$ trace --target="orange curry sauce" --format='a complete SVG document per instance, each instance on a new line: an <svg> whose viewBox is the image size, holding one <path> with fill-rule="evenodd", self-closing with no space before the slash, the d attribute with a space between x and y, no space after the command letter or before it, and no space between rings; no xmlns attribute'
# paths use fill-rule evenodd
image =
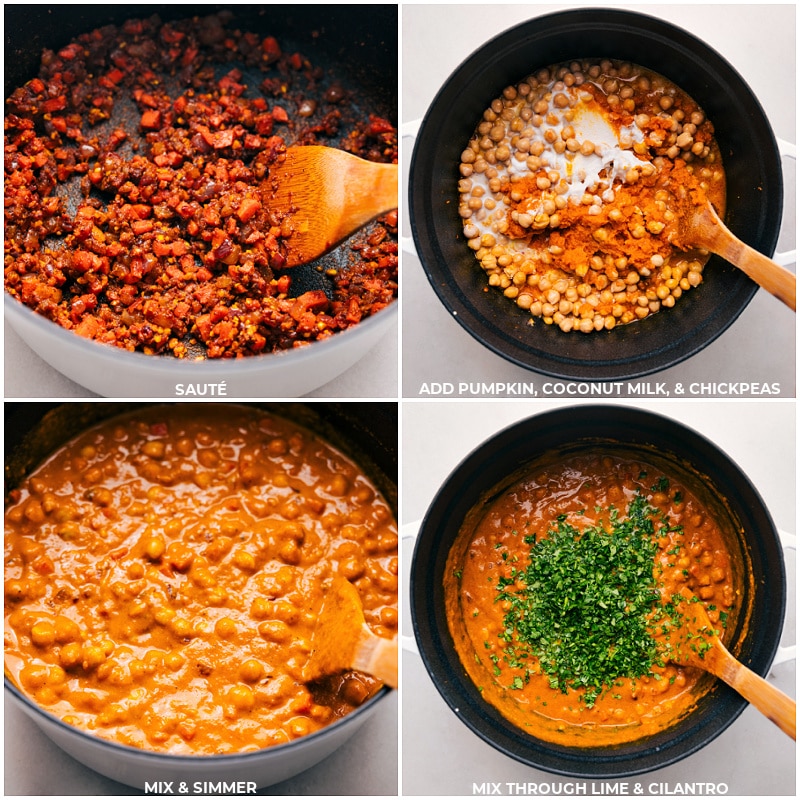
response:
<svg viewBox="0 0 800 800"><path fill-rule="evenodd" d="M622 677L605 687L593 705L587 706L579 689L554 689L535 658L527 664L531 675L503 657L507 642L502 639L509 603L498 597L498 584L529 564L531 546L523 538L534 535L537 541L546 536L560 516L581 531L600 522L608 532L609 509L614 506L622 519L632 498L639 493L668 520L670 531L660 534L652 572L658 586L669 596L687 585L707 606L710 618L725 639L724 620L731 627L740 599L740 574L716 519L682 480L636 457L621 457L614 450L561 457L536 466L467 520L450 552L444 581L449 625L462 665L485 699L515 725L542 740L568 746L588 747L614 745L633 741L669 727L690 710L711 682L701 671L671 664L653 665L651 674L634 679Z"/></svg>
<svg viewBox="0 0 800 800"><path fill-rule="evenodd" d="M391 509L356 464L302 427L255 409L219 406L148 407L100 424L53 454L14 492L5 517L5 662L7 674L34 702L71 725L124 744L169 753L210 754L251 751L303 737L347 714L381 688L375 679L350 671L313 686L303 683L303 672L326 581L339 572L358 588L368 625L378 636L393 637L397 629L397 530Z"/></svg>

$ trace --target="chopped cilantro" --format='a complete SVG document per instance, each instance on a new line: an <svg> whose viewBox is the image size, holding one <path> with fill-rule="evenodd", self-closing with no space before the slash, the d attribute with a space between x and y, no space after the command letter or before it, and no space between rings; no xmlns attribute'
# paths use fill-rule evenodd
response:
<svg viewBox="0 0 800 800"><path fill-rule="evenodd" d="M497 585L498 600L508 601L510 608L504 619L505 662L532 672L534 659L553 687L565 692L570 688L582 691L582 701L591 707L602 691L620 677L634 678L652 674L651 666L659 662L659 649L653 634L662 611L659 591L653 575L654 559L658 549L656 523L664 524L659 512L640 495L631 500L624 520L616 508L607 509L609 525L598 524L581 532L560 515L546 537L531 542L528 567L517 572L513 581L501 579ZM523 679L516 676L512 688L522 688Z"/></svg>
<svg viewBox="0 0 800 800"><path fill-rule="evenodd" d="M661 476L658 480L651 488L653 492L666 492L669 487L669 479L665 476Z"/></svg>

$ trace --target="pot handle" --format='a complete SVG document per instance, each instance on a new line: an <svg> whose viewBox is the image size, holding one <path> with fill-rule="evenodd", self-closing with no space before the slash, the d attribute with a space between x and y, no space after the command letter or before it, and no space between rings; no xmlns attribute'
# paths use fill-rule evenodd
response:
<svg viewBox="0 0 800 800"><path fill-rule="evenodd" d="M422 123L422 119L417 119L406 122L404 122L401 127L401 134L403 138L416 138Z"/></svg>
<svg viewBox="0 0 800 800"><path fill-rule="evenodd" d="M416 139L420 128L422 124L422 119L416 119L401 124L401 134L404 139ZM418 257L417 251L412 237L403 235L400 238L401 249L404 254L414 257Z"/></svg>
<svg viewBox="0 0 800 800"><path fill-rule="evenodd" d="M781 158L796 160L796 144L777 137L776 141ZM775 253L772 257L775 262L784 267L789 266L796 263L796 249Z"/></svg>
<svg viewBox="0 0 800 800"><path fill-rule="evenodd" d="M770 669L770 673L778 665L796 660L796 644L784 646L779 645L774 659ZM796 535L779 529L778 533L782 546L784 550L796 550Z"/></svg>
<svg viewBox="0 0 800 800"><path fill-rule="evenodd" d="M405 542L415 542L421 526L421 520L403 524L401 528L401 539ZM402 634L400 638L401 644L403 650L419 656L419 651L415 637L408 634ZM408 571L404 570L404 581L403 588L405 597L409 597L410 579L410 559Z"/></svg>

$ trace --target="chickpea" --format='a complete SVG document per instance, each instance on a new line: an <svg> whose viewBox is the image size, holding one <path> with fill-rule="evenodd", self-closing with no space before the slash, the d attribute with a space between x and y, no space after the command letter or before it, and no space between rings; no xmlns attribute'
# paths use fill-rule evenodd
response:
<svg viewBox="0 0 800 800"><path fill-rule="evenodd" d="M194 631L192 623L188 620L181 617L177 617L171 621L171 629L175 636L179 638L188 638L193 635Z"/></svg>
<svg viewBox="0 0 800 800"><path fill-rule="evenodd" d="M42 688L46 685L49 671L47 666L43 664L31 663L25 665L20 671L19 676L21 684L30 691L35 691Z"/></svg>
<svg viewBox="0 0 800 800"><path fill-rule="evenodd" d="M178 572L186 572L192 564L196 555L193 550L180 542L172 542L166 549L167 560Z"/></svg>
<svg viewBox="0 0 800 800"><path fill-rule="evenodd" d="M164 658L164 664L170 671L175 672L179 670L185 663L185 659L179 653L173 652L168 654Z"/></svg>
<svg viewBox="0 0 800 800"><path fill-rule="evenodd" d="M56 640L56 630L54 626L51 622L45 620L36 623L32 626L30 634L32 642L38 647L46 648L52 645Z"/></svg>
<svg viewBox="0 0 800 800"><path fill-rule="evenodd" d="M44 522L45 518L45 513L41 503L38 499L32 498L25 503L23 514L27 520L38 525Z"/></svg>
<svg viewBox="0 0 800 800"><path fill-rule="evenodd" d="M310 731L310 724L307 718L301 717L297 717L290 722L289 725L290 734L297 739L307 735Z"/></svg>
<svg viewBox="0 0 800 800"><path fill-rule="evenodd" d="M4 590L6 599L12 602L19 602L26 599L28 592L28 581L13 579L5 581Z"/></svg>
<svg viewBox="0 0 800 800"><path fill-rule="evenodd" d="M81 651L82 663L83 669L88 671L97 667L104 663L106 659L106 652L101 646L89 644L84 644Z"/></svg>
<svg viewBox="0 0 800 800"><path fill-rule="evenodd" d="M142 452L150 458L158 460L163 459L166 453L166 443L161 440L153 440L145 443L142 447Z"/></svg>
<svg viewBox="0 0 800 800"><path fill-rule="evenodd" d="M54 619L54 633L55 641L62 644L79 641L81 637L80 627L73 621L67 617L60 615Z"/></svg>
<svg viewBox="0 0 800 800"><path fill-rule="evenodd" d="M240 678L247 683L257 683L263 676L265 671L263 665L258 661L254 659L248 659L242 663L239 669Z"/></svg>
<svg viewBox="0 0 800 800"><path fill-rule="evenodd" d="M237 629L235 621L228 617L223 617L216 622L214 630L216 635L221 639L230 640L236 635Z"/></svg>
<svg viewBox="0 0 800 800"><path fill-rule="evenodd" d="M251 689L246 686L237 684L230 689L227 695L228 701L235 707L237 711L244 712L249 712L254 708L255 702L255 697Z"/></svg>
<svg viewBox="0 0 800 800"><path fill-rule="evenodd" d="M83 656L81 645L73 642L65 645L60 649L59 656L59 663L66 669L72 669L76 667L82 662Z"/></svg>
<svg viewBox="0 0 800 800"><path fill-rule="evenodd" d="M288 564L299 564L302 557L302 553L296 541L290 540L281 546L279 553L281 560Z"/></svg>
<svg viewBox="0 0 800 800"><path fill-rule="evenodd" d="M233 561L236 567L245 572L255 572L257 568L256 560L253 554L243 549L237 549L233 556Z"/></svg>
<svg viewBox="0 0 800 800"><path fill-rule="evenodd" d="M396 629L398 625L398 613L396 609L387 606L382 609L379 616L381 624L388 628L392 628Z"/></svg>
<svg viewBox="0 0 800 800"><path fill-rule="evenodd" d="M162 536L158 535L151 535L153 536L146 537L143 542L143 549L148 558L153 561L159 560L166 550L166 544Z"/></svg>
<svg viewBox="0 0 800 800"><path fill-rule="evenodd" d="M258 629L259 633L263 638L276 643L281 643L287 641L291 636L291 632L288 626L283 622L279 620L268 620L259 624Z"/></svg>

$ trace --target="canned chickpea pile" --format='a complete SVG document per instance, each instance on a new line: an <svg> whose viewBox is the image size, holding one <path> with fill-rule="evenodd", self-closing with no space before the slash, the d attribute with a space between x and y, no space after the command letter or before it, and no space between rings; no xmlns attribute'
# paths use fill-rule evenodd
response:
<svg viewBox="0 0 800 800"><path fill-rule="evenodd" d="M360 595L367 624L376 635L391 638L397 633L397 530L390 508L360 469L341 453L294 423L256 410L221 405L153 407L102 423L61 448L12 494L5 525L5 662L7 674L27 696L63 721L107 740L158 752L205 755L259 750L310 734L351 712L379 690L380 682L360 672L346 671L311 685L303 681L311 640L327 580L337 573L353 583Z"/></svg>
<svg viewBox="0 0 800 800"><path fill-rule="evenodd" d="M700 107L674 83L646 69L623 61L573 62L549 67L504 90L503 95L492 102L460 158L459 209L465 236L487 277L488 283L533 316L566 331L595 332L639 320L675 304L684 292L699 285L709 253L683 240L680 220L692 206L711 201L721 215L725 209L725 176L713 128Z"/></svg>

